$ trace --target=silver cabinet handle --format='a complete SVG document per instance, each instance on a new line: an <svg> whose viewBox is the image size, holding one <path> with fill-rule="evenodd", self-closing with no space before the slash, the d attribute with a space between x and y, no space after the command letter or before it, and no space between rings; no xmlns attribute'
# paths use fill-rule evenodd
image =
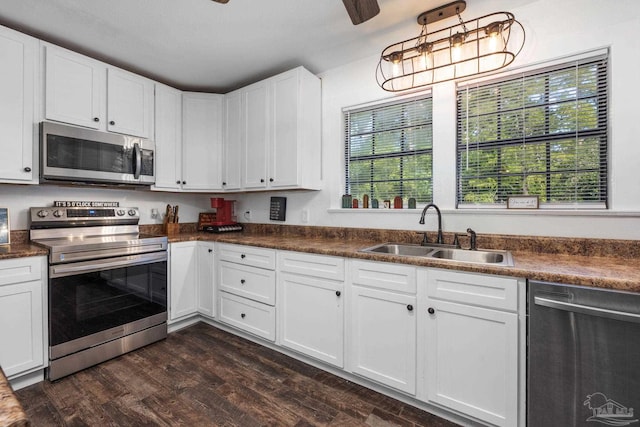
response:
<svg viewBox="0 0 640 427"><path fill-rule="evenodd" d="M640 315L632 313L624 312L579 304L572 303L546 298L536 296L534 299L534 303L538 305L561 310L606 318L630 322L640 323Z"/></svg>

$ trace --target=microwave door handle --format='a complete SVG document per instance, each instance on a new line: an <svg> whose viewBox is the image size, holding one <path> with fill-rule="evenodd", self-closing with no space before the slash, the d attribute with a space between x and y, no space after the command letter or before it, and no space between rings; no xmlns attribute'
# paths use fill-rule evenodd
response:
<svg viewBox="0 0 640 427"><path fill-rule="evenodd" d="M134 143L134 159L135 163L134 176L135 179L139 179L141 173L142 161L140 145L138 143Z"/></svg>

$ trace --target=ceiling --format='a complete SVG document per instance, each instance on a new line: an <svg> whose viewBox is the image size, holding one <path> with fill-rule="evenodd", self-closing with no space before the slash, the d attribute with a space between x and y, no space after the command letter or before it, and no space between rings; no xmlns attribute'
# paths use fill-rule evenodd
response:
<svg viewBox="0 0 640 427"><path fill-rule="evenodd" d="M415 20L422 11L444 4L450 0L379 0L381 14L358 26L352 25L341 0L231 0L226 5L206 0L3 0L0 9L0 23L46 40L185 90L199 90L223 93L302 64L316 74L343 64L378 54L392 42L416 36L420 29Z"/></svg>

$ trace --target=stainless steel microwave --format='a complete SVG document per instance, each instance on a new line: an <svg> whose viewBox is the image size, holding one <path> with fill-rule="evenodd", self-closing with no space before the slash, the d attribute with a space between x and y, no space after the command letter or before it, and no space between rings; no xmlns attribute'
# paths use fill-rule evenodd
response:
<svg viewBox="0 0 640 427"><path fill-rule="evenodd" d="M51 122L42 122L40 144L40 178L44 181L68 181L88 183L150 185L155 183L154 168L154 142L146 139L119 134L103 132Z"/></svg>

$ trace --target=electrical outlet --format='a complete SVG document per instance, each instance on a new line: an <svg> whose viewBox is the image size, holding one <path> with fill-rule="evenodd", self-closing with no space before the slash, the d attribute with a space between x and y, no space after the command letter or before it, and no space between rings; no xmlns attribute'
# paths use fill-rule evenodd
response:
<svg viewBox="0 0 640 427"><path fill-rule="evenodd" d="M309 221L309 210L307 209L303 209L301 212L301 222L304 223L308 223Z"/></svg>
<svg viewBox="0 0 640 427"><path fill-rule="evenodd" d="M244 219L247 221L251 221L251 212L250 210L246 210L244 213Z"/></svg>

